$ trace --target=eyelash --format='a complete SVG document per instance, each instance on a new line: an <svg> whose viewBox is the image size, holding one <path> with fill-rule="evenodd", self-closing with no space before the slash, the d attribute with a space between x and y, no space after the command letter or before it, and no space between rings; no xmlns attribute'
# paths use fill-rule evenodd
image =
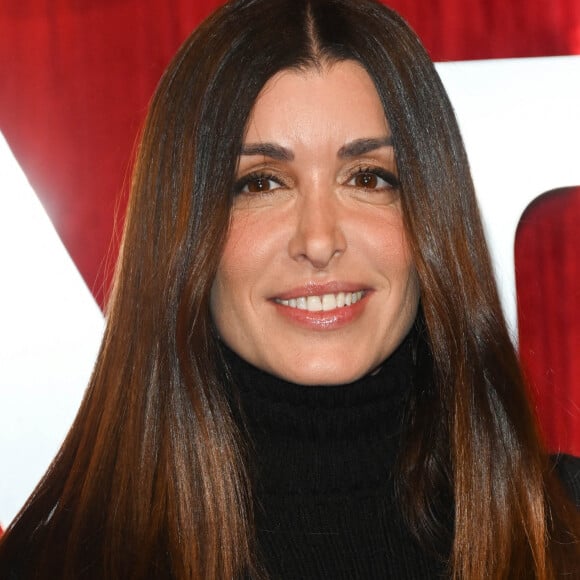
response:
<svg viewBox="0 0 580 580"><path fill-rule="evenodd" d="M346 183L348 183L360 175L373 175L383 180L388 184L388 188L397 189L400 187L400 182L397 176L393 173L377 167L365 166L360 166L350 173ZM234 186L234 191L235 195L241 194L246 187L253 182L260 180L263 181L272 181L282 188L286 184L276 175L269 172L257 171L248 174L237 180ZM269 189L262 192L245 192L255 194L265 194L274 190ZM378 190L387 189L387 187L377 187Z"/></svg>
<svg viewBox="0 0 580 580"><path fill-rule="evenodd" d="M237 180L234 186L234 193L237 195L243 193L244 188L248 186L251 183L259 180L268 181L272 181L282 187L286 184L277 176L271 173L262 171L257 171L248 174ZM257 195L261 193L267 194L270 190L265 190L262 192L250 192Z"/></svg>
<svg viewBox="0 0 580 580"><path fill-rule="evenodd" d="M347 183L351 181L355 178L361 175L373 175L385 181L390 189L398 189L400 186L400 182L397 176L391 172L378 167L368 166L360 166L353 172L350 175ZM379 187L375 189L386 189L386 187Z"/></svg>

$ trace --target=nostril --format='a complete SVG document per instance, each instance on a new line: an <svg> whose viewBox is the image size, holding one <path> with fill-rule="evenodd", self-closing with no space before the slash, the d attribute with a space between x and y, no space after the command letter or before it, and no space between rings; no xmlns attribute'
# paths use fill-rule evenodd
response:
<svg viewBox="0 0 580 580"><path fill-rule="evenodd" d="M315 269L324 269L345 251L347 246L345 236L342 228L345 217L341 215L335 199L331 191L318 189L314 186L304 194L295 208L295 214L294 231L289 242L289 253L293 259L310 262Z"/></svg>
<svg viewBox="0 0 580 580"><path fill-rule="evenodd" d="M335 228L324 232L318 231L316 232L304 229L296 231L289 244L289 254L295 259L306 260L310 262L317 268L324 268L334 259L341 255L346 249L346 241L344 236L339 228Z"/></svg>

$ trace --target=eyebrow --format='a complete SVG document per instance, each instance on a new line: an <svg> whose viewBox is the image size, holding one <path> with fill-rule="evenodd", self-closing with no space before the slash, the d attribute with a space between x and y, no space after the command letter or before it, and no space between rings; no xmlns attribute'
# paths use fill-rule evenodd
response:
<svg viewBox="0 0 580 580"><path fill-rule="evenodd" d="M358 139L346 144L339 149L338 154L338 158L350 158L359 156L384 147L393 147L393 141L391 136L386 136L381 138L368 138Z"/></svg>
<svg viewBox="0 0 580 580"><path fill-rule="evenodd" d="M290 161L294 160L294 154L288 149L279 145L271 143L258 143L254 144L244 144L241 151L241 155L245 155L249 156L254 155L259 155L271 158L272 159L280 161Z"/></svg>
<svg viewBox="0 0 580 580"><path fill-rule="evenodd" d="M383 147L391 147L393 144L391 135L379 138L366 138L358 139L344 145L338 150L338 158L350 158L359 156ZM252 156L257 155L267 157L280 161L294 161L294 153L290 150L280 145L268 142L264 143L244 144L241 151L241 155L246 156Z"/></svg>

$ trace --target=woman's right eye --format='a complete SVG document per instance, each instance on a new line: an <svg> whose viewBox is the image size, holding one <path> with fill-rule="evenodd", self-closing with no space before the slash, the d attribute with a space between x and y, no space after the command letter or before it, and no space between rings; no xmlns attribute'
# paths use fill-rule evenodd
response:
<svg viewBox="0 0 580 580"><path fill-rule="evenodd" d="M251 174L246 176L237 181L235 189L236 193L246 193L253 194L266 193L278 189L284 185L272 175L264 174Z"/></svg>

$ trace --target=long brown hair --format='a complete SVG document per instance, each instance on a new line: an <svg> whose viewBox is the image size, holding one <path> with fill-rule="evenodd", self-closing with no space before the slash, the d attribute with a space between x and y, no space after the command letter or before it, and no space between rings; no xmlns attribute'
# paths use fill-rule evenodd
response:
<svg viewBox="0 0 580 580"><path fill-rule="evenodd" d="M452 577L473 580L525 577L548 579L570 570L578 560L578 516L551 473L528 406L517 359L503 320L461 137L448 99L433 66L415 35L395 13L371 0L238 0L225 5L204 22L184 44L161 80L153 100L139 148L120 259L107 314L107 328L94 373L75 423L52 466L8 531L0 547L0 573L19 566L23 577L70 578L235 578L245 573L258 577L245 449L227 403L224 374L210 315L209 295L228 227L237 160L250 110L266 81L281 69L310 67L350 58L362 63L374 81L392 130L406 223L421 286L421 307L432 377L410 397L407 440L400 459L398 487L407 523L425 545L437 549L441 535L450 532L449 569ZM455 509L451 516L443 512L447 496Z"/></svg>

